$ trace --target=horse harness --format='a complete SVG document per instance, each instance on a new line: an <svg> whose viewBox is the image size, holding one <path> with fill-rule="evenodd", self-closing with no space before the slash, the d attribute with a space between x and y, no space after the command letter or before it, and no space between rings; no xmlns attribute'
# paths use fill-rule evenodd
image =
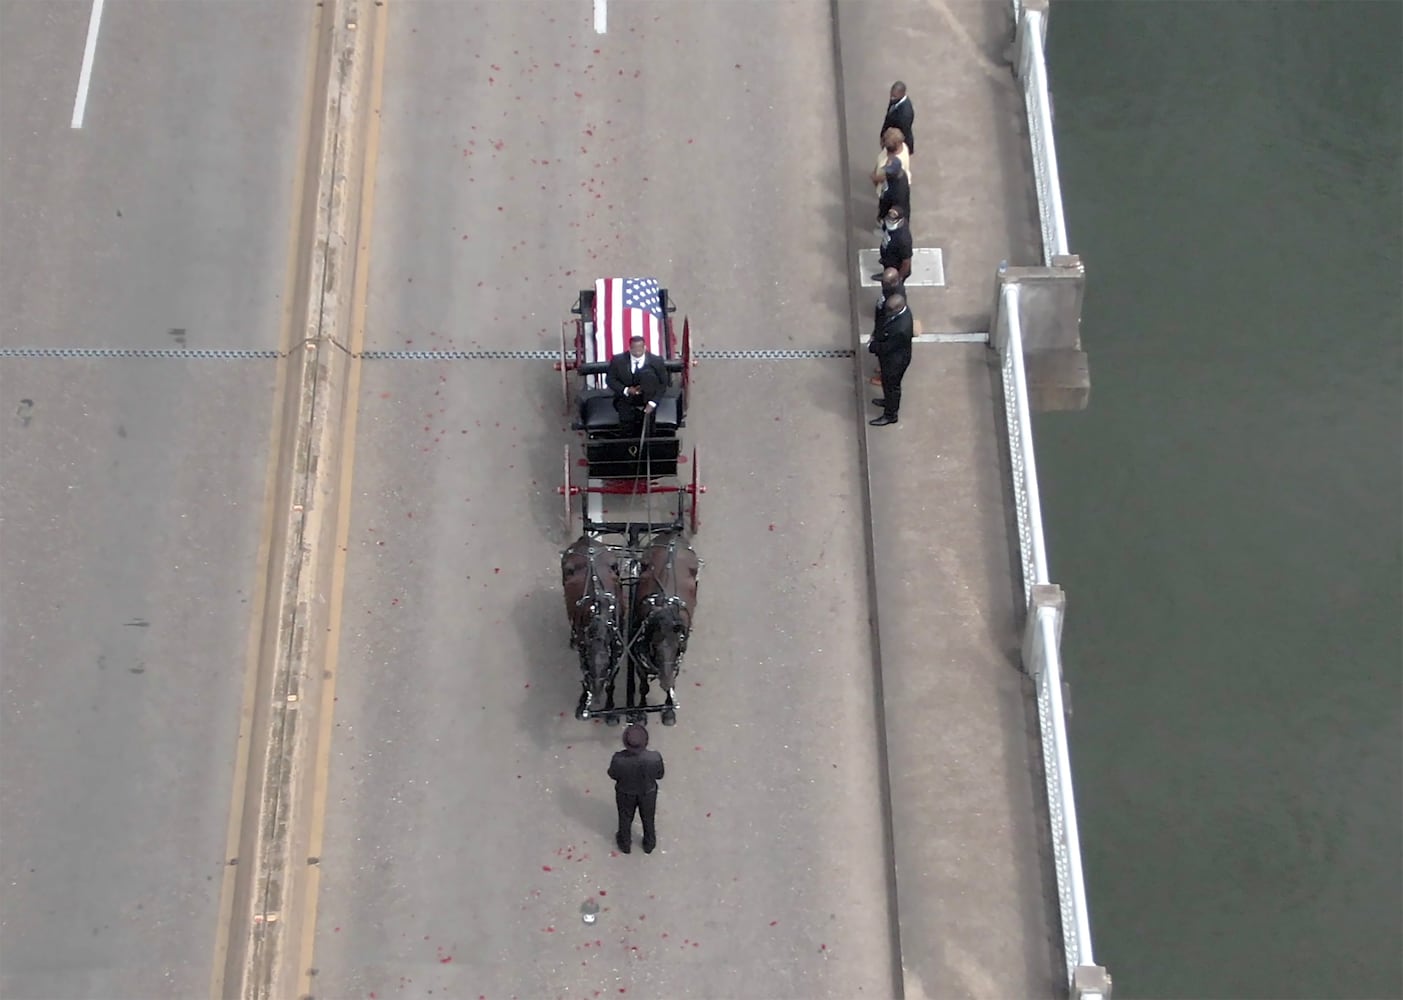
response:
<svg viewBox="0 0 1403 1000"><path fill-rule="evenodd" d="M654 592L644 599L642 603L650 609L629 642L630 649L640 637L646 637L655 621L667 611L687 612L686 604L682 597L675 593L664 595L665 588ZM675 584L677 576L675 564L676 546L677 542L675 538L669 543L667 568L668 576ZM679 631L677 662L677 668L679 672L685 655L690 628ZM658 674L658 669L652 661L645 642L637 655L648 667L653 675Z"/></svg>
<svg viewBox="0 0 1403 1000"><path fill-rule="evenodd" d="M616 597L604 587L595 564L596 549L591 545L587 552L589 579L583 594L575 603L577 613L572 624L572 639L584 656L583 646L579 641L592 625L601 618L601 606L611 645L620 650L624 645L618 624ZM588 617L580 615L579 611L588 608Z"/></svg>

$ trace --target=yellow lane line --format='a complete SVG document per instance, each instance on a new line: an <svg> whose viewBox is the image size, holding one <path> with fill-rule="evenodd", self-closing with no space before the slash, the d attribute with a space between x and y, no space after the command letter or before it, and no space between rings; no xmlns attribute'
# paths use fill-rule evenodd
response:
<svg viewBox="0 0 1403 1000"><path fill-rule="evenodd" d="M335 692L338 673L349 540L362 364L358 356L364 349L375 196L388 26L388 1L376 6L370 85L369 118L366 129L357 238L356 266L352 290L352 316L348 347L352 357L345 396L333 562L329 597L327 645L325 654L320 716L311 777L312 789L309 816L309 856L320 859L323 850L334 724ZM321 867L319 862L308 867L304 889L297 968L297 996L312 996L315 943Z"/></svg>
<svg viewBox="0 0 1403 1000"><path fill-rule="evenodd" d="M301 123L294 163L294 186L288 231L278 348L284 359L276 365L270 412L270 438L253 587L250 596L244 679L235 749L235 757L209 994L212 1000L221 1000L226 994L226 981L238 892L240 844L243 840L254 715L269 606L271 555L275 533L283 520L276 506L285 427L284 414L290 352L303 338L300 288L306 263L302 254L309 216L307 175L316 104L319 45L325 31L326 8L318 4L307 39Z"/></svg>

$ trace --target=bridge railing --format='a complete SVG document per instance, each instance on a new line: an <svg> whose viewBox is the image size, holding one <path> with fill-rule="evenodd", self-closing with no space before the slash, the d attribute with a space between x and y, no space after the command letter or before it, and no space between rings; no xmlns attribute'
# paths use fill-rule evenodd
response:
<svg viewBox="0 0 1403 1000"><path fill-rule="evenodd" d="M1053 130L1053 118L1044 51L1047 27L1048 0L1011 0L1015 27L1014 48L1016 73L1023 90L1042 235L1044 265L1053 265L1054 258L1069 254Z"/></svg>
<svg viewBox="0 0 1403 1000"><path fill-rule="evenodd" d="M1080 1000L1107 1000L1111 983L1105 969L1095 965L1083 872L1063 698L1063 674L1059 651L1064 604L1062 592L1049 578L1032 430L1032 408L1025 365L1023 329L1024 308L1037 309L1040 300L1020 301L1021 284L1002 267L990 341L1000 355L1007 430L1027 613L1023 651L1023 667L1035 683L1048 806L1069 995Z"/></svg>

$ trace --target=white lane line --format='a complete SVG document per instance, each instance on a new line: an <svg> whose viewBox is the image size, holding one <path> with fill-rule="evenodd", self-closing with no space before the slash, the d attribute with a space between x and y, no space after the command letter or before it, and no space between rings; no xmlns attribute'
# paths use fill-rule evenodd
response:
<svg viewBox="0 0 1403 1000"><path fill-rule="evenodd" d="M83 124L94 59L104 4L106 0L93 0L84 52L71 124L73 129L80 129Z"/></svg>
<svg viewBox="0 0 1403 1000"><path fill-rule="evenodd" d="M594 24L594 29L596 33L603 34L607 32L607 0L593 0Z"/></svg>

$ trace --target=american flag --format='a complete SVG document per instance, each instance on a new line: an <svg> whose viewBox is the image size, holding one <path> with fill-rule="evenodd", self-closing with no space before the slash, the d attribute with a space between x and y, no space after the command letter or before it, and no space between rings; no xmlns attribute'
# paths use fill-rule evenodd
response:
<svg viewBox="0 0 1403 1000"><path fill-rule="evenodd" d="M644 335L649 353L664 356L662 346L663 313L661 307L659 282L653 278L612 278L596 280L595 319L595 360L603 361L629 350L629 339L636 334Z"/></svg>

